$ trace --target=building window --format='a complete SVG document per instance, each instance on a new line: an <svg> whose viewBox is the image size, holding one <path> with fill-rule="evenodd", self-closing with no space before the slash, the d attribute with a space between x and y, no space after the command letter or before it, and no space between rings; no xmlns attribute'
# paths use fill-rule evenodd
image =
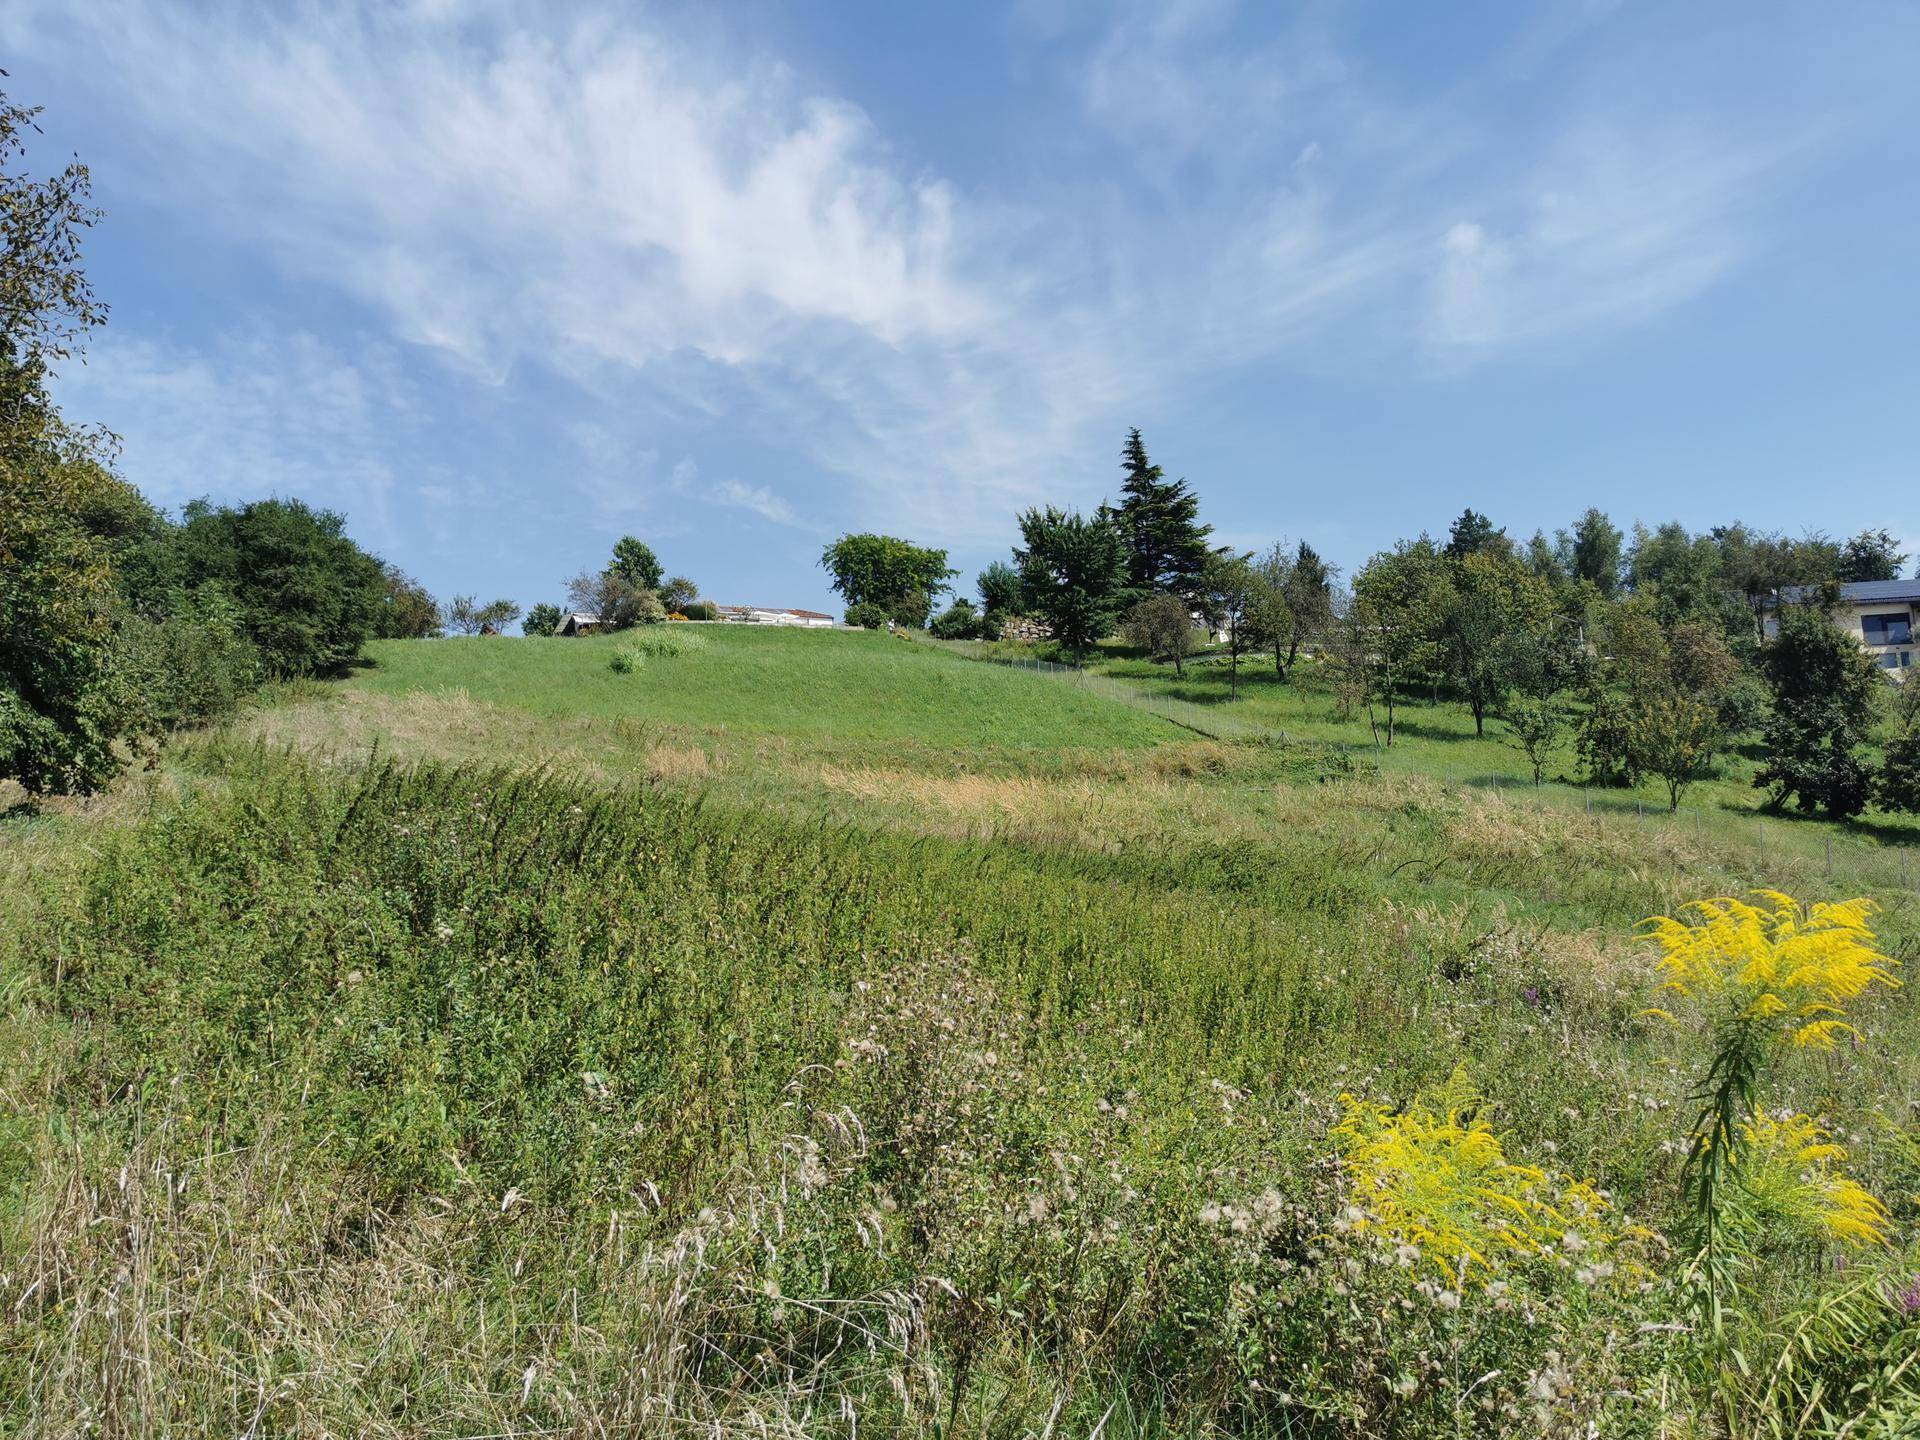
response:
<svg viewBox="0 0 1920 1440"><path fill-rule="evenodd" d="M1861 619L1863 639L1869 646L1894 645L1904 645L1912 643L1911 619L1908 613L1864 614Z"/></svg>
<svg viewBox="0 0 1920 1440"><path fill-rule="evenodd" d="M1899 667L1901 656L1896 652L1888 652L1878 655L1877 660L1880 667L1891 670Z"/></svg>

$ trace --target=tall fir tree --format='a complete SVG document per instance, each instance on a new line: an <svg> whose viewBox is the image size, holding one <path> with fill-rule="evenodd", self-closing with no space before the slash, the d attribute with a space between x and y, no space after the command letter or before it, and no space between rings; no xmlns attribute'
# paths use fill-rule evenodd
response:
<svg viewBox="0 0 1920 1440"><path fill-rule="evenodd" d="M1205 574L1214 553L1208 542L1213 527L1198 522L1198 498L1183 480L1165 481L1163 469L1149 460L1139 428L1131 428L1122 453L1124 474L1121 504L1107 512L1126 543L1129 590L1142 597L1156 593L1174 593L1190 599L1203 592Z"/></svg>

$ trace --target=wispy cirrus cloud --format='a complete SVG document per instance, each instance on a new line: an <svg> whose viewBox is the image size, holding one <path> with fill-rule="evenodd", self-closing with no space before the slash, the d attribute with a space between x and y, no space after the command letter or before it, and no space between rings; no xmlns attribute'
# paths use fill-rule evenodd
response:
<svg viewBox="0 0 1920 1440"><path fill-rule="evenodd" d="M187 351L159 339L105 332L92 343L86 364L67 367L62 392L77 415L108 417L123 445L125 462L154 503L170 508L204 495L222 501L272 494L312 496L351 511L375 546L390 545L399 535L392 502L403 484L445 474L428 453L402 368L390 348L373 342L352 353L311 332L237 331L211 350Z"/></svg>
<svg viewBox="0 0 1920 1440"><path fill-rule="evenodd" d="M1700 295L1741 263L1754 243L1749 208L1793 157L1790 149L1750 146L1683 132L1650 135L1594 130L1568 139L1531 174L1526 192L1498 204L1506 219L1461 219L1440 238L1426 341L1436 351L1456 363L1548 339L1640 323Z"/></svg>
<svg viewBox="0 0 1920 1440"><path fill-rule="evenodd" d="M1004 533L1011 511L1040 497L1097 499L1103 436L1118 420L1250 364L1308 371L1354 363L1454 368L1498 362L1549 340L1640 325L1700 296L1746 261L1771 191L1799 153L1793 140L1688 115L1611 112L1577 93L1522 134L1485 112L1471 85L1411 96L1349 53L1336 27L1313 14L1246 42L1247 10L1218 0L1045 15L1060 100L1034 139L1048 170L1043 183L955 186L932 159L904 154L858 105L747 46L678 34L656 16L522 3L188 8L109 0L83 8L19 0L0 19L0 45L78 74L146 138L148 202L194 212L227 243L251 247L290 276L350 297L392 332L491 387L534 365L578 386L576 434L606 436L610 454L570 480L599 515L641 515L664 478L627 462L660 449L628 415L637 403L683 430L743 431L784 443L846 493L799 500L753 477L705 487L712 504L786 526L800 513L930 529L962 545ZM1512 45L1508 69L1537 65L1606 20L1601 6ZM288 384L310 383L295 352Z"/></svg>

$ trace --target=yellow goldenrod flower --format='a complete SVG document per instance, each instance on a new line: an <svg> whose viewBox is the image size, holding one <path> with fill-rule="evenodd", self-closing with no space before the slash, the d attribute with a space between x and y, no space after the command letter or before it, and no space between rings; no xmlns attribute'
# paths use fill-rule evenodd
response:
<svg viewBox="0 0 1920 1440"><path fill-rule="evenodd" d="M1845 1006L1876 985L1894 987L1897 962L1875 948L1876 936L1867 923L1877 907L1868 898L1804 905L1777 891L1758 891L1754 903L1726 897L1696 902L1681 912L1685 919L1664 916L1646 921L1647 933L1659 945L1666 990L1701 1001L1727 1001L1742 1021L1779 1021L1781 1031L1796 1045L1832 1048L1837 1035L1857 1033L1844 1021Z"/></svg>
<svg viewBox="0 0 1920 1440"><path fill-rule="evenodd" d="M1340 1098L1345 1113L1334 1129L1356 1204L1346 1227L1356 1232L1379 1231L1402 1247L1457 1281L1476 1278L1483 1284L1504 1261L1561 1252L1571 1255L1607 1251L1625 1237L1646 1234L1636 1228L1616 1229L1606 1198L1583 1180L1508 1160L1500 1139L1477 1111L1481 1102L1460 1070L1435 1097L1418 1096L1401 1112L1344 1093Z"/></svg>
<svg viewBox="0 0 1920 1440"><path fill-rule="evenodd" d="M1744 1126L1745 1147L1737 1177L1762 1217L1781 1221L1817 1237L1859 1246L1883 1244L1889 1236L1890 1216L1884 1204L1837 1168L1846 1154L1811 1117L1793 1113L1776 1118L1762 1114Z"/></svg>

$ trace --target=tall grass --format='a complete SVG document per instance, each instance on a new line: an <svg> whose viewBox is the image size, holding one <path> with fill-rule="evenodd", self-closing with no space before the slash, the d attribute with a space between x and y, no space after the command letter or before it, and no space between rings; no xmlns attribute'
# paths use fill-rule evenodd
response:
<svg viewBox="0 0 1920 1440"><path fill-rule="evenodd" d="M1472 1294L1432 1283L1362 1224L1336 1155L1343 1093L1391 1110L1464 1064L1514 1156L1541 1156L1656 1232L1676 1213L1689 1072L1682 1041L1640 1018L1656 982L1626 951L1631 921L1699 892L1726 857L1678 835L1659 856L1603 818L1559 817L1394 779L1260 786L1260 823L1115 846L911 833L658 784L625 790L479 764L321 763L218 737L186 748L145 803L71 833L60 864L8 865L19 903L0 939L0 991L10 998L0 1117L0 1425L28 1434L1034 1434L1412 1435L1641 1433L1666 1412L1709 1426L1715 1388L1689 1361L1683 1299L1666 1283L1593 1286L1546 1257ZM1891 1003L1857 1017L1869 1068L1816 1057L1783 1066L1782 1096L1863 1133L1920 1087L1910 1012ZM1862 1177L1889 1197L1917 1187L1899 1117L1891 1140L1857 1147ZM1781 1317L1821 1290L1823 1256L1777 1274ZM1902 1344L1896 1309L1848 1312L1877 1346ZM1911 920L1890 915L1889 944L1911 944Z"/></svg>

